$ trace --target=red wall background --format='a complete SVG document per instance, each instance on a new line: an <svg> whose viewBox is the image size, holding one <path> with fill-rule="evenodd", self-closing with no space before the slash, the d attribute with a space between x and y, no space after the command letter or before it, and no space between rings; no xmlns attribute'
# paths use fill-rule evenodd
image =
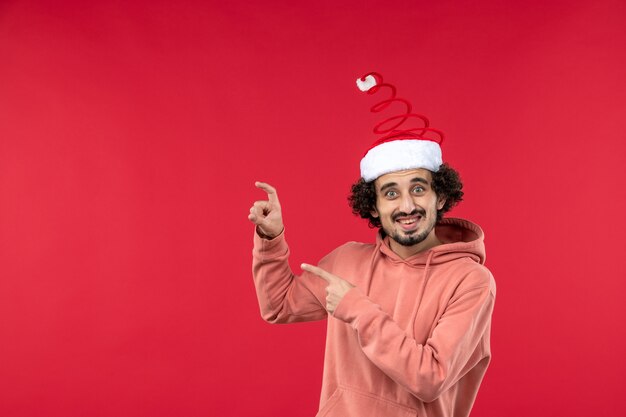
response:
<svg viewBox="0 0 626 417"><path fill-rule="evenodd" d="M345 197L357 176L359 158L373 140L372 98L357 92L353 80L371 69L380 72L447 134L443 157L463 174L467 199L451 214L474 220L485 228L489 267L497 278L498 296L493 323L493 361L475 405L474 416L613 416L625 414L624 262L625 209L626 9L622 1L315 1L91 2L0 1L0 414L4 417L49 416L313 416L317 407L321 378L325 322L273 327L260 319L250 271L253 228L246 219L250 204L264 195L253 187L255 179L274 183L282 200L294 265L315 261L346 240L372 241L375 233L350 213Z"/></svg>

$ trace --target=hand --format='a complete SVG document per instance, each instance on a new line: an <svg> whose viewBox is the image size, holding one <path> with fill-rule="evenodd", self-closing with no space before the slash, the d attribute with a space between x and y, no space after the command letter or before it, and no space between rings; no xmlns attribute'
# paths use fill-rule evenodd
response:
<svg viewBox="0 0 626 417"><path fill-rule="evenodd" d="M328 282L328 286L326 288L326 308L329 313L333 314L338 305L348 291L356 286L345 280L318 267L307 264L302 264L301 268L318 276Z"/></svg>
<svg viewBox="0 0 626 417"><path fill-rule="evenodd" d="M254 223L257 227L259 232L266 238L271 239L279 235L284 230L281 208L275 188L266 183L260 182L255 182L255 186L265 191L268 196L268 200L256 201L250 209L250 213L248 219Z"/></svg>

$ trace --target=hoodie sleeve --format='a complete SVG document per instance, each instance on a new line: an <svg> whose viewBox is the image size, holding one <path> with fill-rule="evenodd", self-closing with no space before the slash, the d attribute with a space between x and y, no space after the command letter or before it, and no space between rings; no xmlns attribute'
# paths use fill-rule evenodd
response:
<svg viewBox="0 0 626 417"><path fill-rule="evenodd" d="M253 255L253 275L258 301L263 319L271 323L285 323L320 320L327 318L327 312L325 308L325 284L323 280L307 272L300 276L296 276L292 271L288 263L289 249L284 237L284 232L271 240L263 239L255 231ZM325 263L324 259L320 263Z"/></svg>
<svg viewBox="0 0 626 417"><path fill-rule="evenodd" d="M368 358L387 375L423 402L430 402L435 400L452 386L469 371L480 363L486 367L490 357L489 348L483 345L483 337L489 329L494 302L494 290L490 283L485 286L477 287L462 291L451 300L427 341L423 344L419 344L404 331L393 319L368 297L357 288L351 289L343 298L334 313L334 317L347 323L356 331L361 348Z"/></svg>

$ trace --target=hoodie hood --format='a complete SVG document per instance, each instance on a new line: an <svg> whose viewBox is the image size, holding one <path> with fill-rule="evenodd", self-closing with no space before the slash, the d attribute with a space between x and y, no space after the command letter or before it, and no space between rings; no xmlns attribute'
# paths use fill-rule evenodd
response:
<svg viewBox="0 0 626 417"><path fill-rule="evenodd" d="M467 220L456 218L443 218L435 227L435 232L438 239L443 243L426 251L418 253L406 259L401 259L389 246L389 236L382 237L382 229L377 236L377 245L382 253L394 262L402 262L417 266L426 264L435 265L460 258L469 258L480 264L484 264L486 256L484 242L484 234L481 228L477 225Z"/></svg>

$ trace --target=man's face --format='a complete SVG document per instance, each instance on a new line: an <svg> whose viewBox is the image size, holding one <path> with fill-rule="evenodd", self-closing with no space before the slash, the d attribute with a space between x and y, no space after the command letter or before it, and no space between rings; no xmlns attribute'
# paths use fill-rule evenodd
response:
<svg viewBox="0 0 626 417"><path fill-rule="evenodd" d="M438 200L437 196L432 187L432 173L425 169L412 169L385 174L375 180L376 198L376 210L371 214L380 219L383 230L392 239L391 248L401 256L406 257L430 248L438 243L434 230L437 218L437 210L443 207L445 200Z"/></svg>

